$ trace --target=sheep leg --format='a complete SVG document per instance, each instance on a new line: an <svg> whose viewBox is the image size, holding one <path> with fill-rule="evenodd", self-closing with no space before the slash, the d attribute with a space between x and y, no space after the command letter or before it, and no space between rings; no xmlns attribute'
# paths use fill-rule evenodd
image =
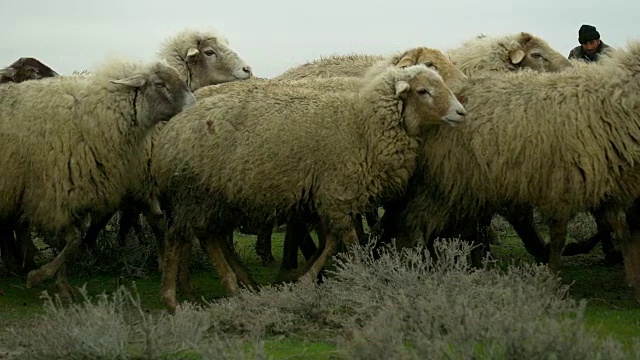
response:
<svg viewBox="0 0 640 360"><path fill-rule="evenodd" d="M140 217L141 212L137 209L133 218L133 224L132 224L134 232L136 235L138 239L140 244L144 244L148 243L146 238L145 235Z"/></svg>
<svg viewBox="0 0 640 360"><path fill-rule="evenodd" d="M186 240L180 241L184 232L180 229L173 227L167 231L167 240L164 246L164 252L161 279L161 291L164 301L171 310L175 310L178 304L176 296L176 285L181 252L181 248ZM187 237L188 241L192 241L190 237Z"/></svg>
<svg viewBox="0 0 640 360"><path fill-rule="evenodd" d="M339 244L336 235L326 231L324 225L320 225L318 228L318 235L320 239L322 239L323 244L322 250L319 254L316 259L308 262L310 265L309 267L300 278L301 281L313 281L317 279L318 275L328 261L336 252ZM355 236L355 228L353 231L353 236Z"/></svg>
<svg viewBox="0 0 640 360"><path fill-rule="evenodd" d="M307 228L304 222L296 221L291 221L286 224L286 227L283 248L283 254L280 271L287 271L295 269L298 267L298 253L299 237L304 236L304 234L308 234Z"/></svg>
<svg viewBox="0 0 640 360"><path fill-rule="evenodd" d="M156 241L158 258L158 271L162 272L162 260L164 255L165 241L165 232L166 224L165 219L162 215L158 215L153 212L145 212L145 218L147 222L150 227Z"/></svg>
<svg viewBox="0 0 640 360"><path fill-rule="evenodd" d="M361 213L357 213L352 216L353 226L354 224L356 234L358 239L364 239L365 234L362 215Z"/></svg>
<svg viewBox="0 0 640 360"><path fill-rule="evenodd" d="M5 265L10 272L17 273L21 273L21 268L19 264L19 254L17 240L14 236L14 232L13 227L3 224L0 227L0 251L1 257Z"/></svg>
<svg viewBox="0 0 640 360"><path fill-rule="evenodd" d="M37 268L35 260L38 250L31 238L31 229L29 223L19 222L15 229L15 237L19 253L21 273L27 272Z"/></svg>
<svg viewBox="0 0 640 360"><path fill-rule="evenodd" d="M239 281L243 283L245 286L257 289L257 283L253 280L245 266L243 265L242 261L238 258L237 254L230 249L227 242L221 242L221 249L227 261L231 267Z"/></svg>
<svg viewBox="0 0 640 360"><path fill-rule="evenodd" d="M178 282L178 286L181 292L185 297L189 298L193 298L195 293L191 285L190 280L190 274L189 269L191 252L192 248L192 241L189 241L182 243L179 249L179 255ZM206 249L202 245L202 241L199 242L204 252L206 253Z"/></svg>
<svg viewBox="0 0 640 360"><path fill-rule="evenodd" d="M276 279L276 282L284 282L295 281L299 279L302 275L310 271L313 264L318 260L322 253L326 245L326 232L322 226L316 226L316 231L318 236L319 244L319 250L313 253L313 255L304 263L302 267L298 268L294 271L290 270L289 271L285 271L281 269ZM302 230L303 228L301 224L295 224L301 227L297 230ZM289 228L286 229L289 231ZM296 254L297 257L297 251Z"/></svg>
<svg viewBox="0 0 640 360"><path fill-rule="evenodd" d="M82 241L83 246L87 249L93 251L97 248L97 239L99 235L101 230L105 228L108 223L115 213L114 212L107 214L103 215L93 214L91 216L91 221L86 233Z"/></svg>
<svg viewBox="0 0 640 360"><path fill-rule="evenodd" d="M257 240L255 244L255 248L256 252L261 259L263 266L268 266L275 263L275 259L272 253L272 237L273 225L269 224L261 227L258 231L257 236Z"/></svg>
<svg viewBox="0 0 640 360"><path fill-rule="evenodd" d="M301 243L299 243L299 246L302 253L306 260L311 259L318 250L318 248L312 238L309 231L308 231L305 226L305 233Z"/></svg>
<svg viewBox="0 0 640 360"><path fill-rule="evenodd" d="M56 275L56 279L55 286L57 290L57 293L61 300L69 302L74 298L75 293L66 275L66 264L63 264L58 271Z"/></svg>
<svg viewBox="0 0 640 360"><path fill-rule="evenodd" d="M549 223L550 249L550 253L548 267L551 272L555 274L559 274L562 251L566 240L568 219L564 218L553 218Z"/></svg>
<svg viewBox="0 0 640 360"><path fill-rule="evenodd" d="M163 257L165 233L167 224L166 225L166 220L163 214L159 215L146 209L141 212L146 222L149 226L151 230L153 236L156 242L156 246L158 254L158 259L160 262ZM159 266L159 271L161 271L161 266Z"/></svg>
<svg viewBox="0 0 640 360"><path fill-rule="evenodd" d="M515 205L510 207L508 211L501 213L512 226L523 243L524 246L528 253L535 257L537 263L547 263L549 260L549 246L544 240L540 234L534 220L534 210L533 206L527 205Z"/></svg>
<svg viewBox="0 0 640 360"><path fill-rule="evenodd" d="M626 218L626 223L621 225L626 225L626 232L624 227L619 224L615 225L616 234L620 240L621 248L624 261L625 272L627 280L634 290L636 302L640 302L640 199L637 199L631 208L627 211Z"/></svg>
<svg viewBox="0 0 640 360"><path fill-rule="evenodd" d="M365 212L365 218L367 222L367 224L370 230L371 231L377 223L379 221L378 212L377 208L374 210Z"/></svg>
<svg viewBox="0 0 640 360"><path fill-rule="evenodd" d="M616 249L611 234L614 230L605 218L606 215L602 205L596 208L590 209L597 226L597 233L588 239L580 242L568 244L564 250L563 255L571 256L572 255L589 253L599 242L602 246L602 250L605 256L605 263L611 265L622 262L622 255L619 250Z"/></svg>
<svg viewBox="0 0 640 360"><path fill-rule="evenodd" d="M38 285L43 281L52 278L58 271L62 265L66 262L67 258L72 256L79 246L82 240L80 231L78 226L71 225L59 233L61 237L65 239L65 245L63 248L52 261L44 265L40 269L29 271L27 278L27 288L31 288Z"/></svg>
<svg viewBox="0 0 640 360"><path fill-rule="evenodd" d="M138 214L134 211L132 213L130 208L123 207L121 210L121 215L120 215L117 238L118 240L118 244L120 248L124 248L126 244L127 236L136 221L135 216Z"/></svg>
<svg viewBox="0 0 640 360"><path fill-rule="evenodd" d="M375 245L373 255L377 258L380 254L380 250L385 246L391 244L393 239L395 239L395 245L397 249L400 249L411 246L411 240L410 231L406 225L405 220L403 217L403 212L407 205L409 199L400 199L384 204L384 214L379 220L376 226L379 230L380 236ZM428 239L425 236L425 241Z"/></svg>
<svg viewBox="0 0 640 360"><path fill-rule="evenodd" d="M222 233L211 233L207 236L200 237L200 241L204 243L204 247L208 255L219 275L223 284L229 293L229 294L234 295L238 294L240 290L238 286L238 279L230 264L227 261L223 248L225 242L228 241L228 232Z"/></svg>

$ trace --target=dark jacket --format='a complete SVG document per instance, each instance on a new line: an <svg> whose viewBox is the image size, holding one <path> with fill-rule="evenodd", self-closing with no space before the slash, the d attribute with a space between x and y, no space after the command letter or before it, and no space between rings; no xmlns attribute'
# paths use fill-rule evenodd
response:
<svg viewBox="0 0 640 360"><path fill-rule="evenodd" d="M568 59L577 59L588 62L596 62L599 60L600 54L607 51L611 49L610 46L601 41L600 45L596 52L592 54L589 54L584 51L581 45L578 46L572 49L569 54Z"/></svg>

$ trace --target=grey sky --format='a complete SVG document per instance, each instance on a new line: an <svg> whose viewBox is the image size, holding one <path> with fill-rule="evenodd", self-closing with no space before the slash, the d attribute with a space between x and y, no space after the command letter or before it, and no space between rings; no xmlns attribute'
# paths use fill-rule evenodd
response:
<svg viewBox="0 0 640 360"><path fill-rule="evenodd" d="M185 28L212 28L227 36L231 45L253 68L256 76L273 77L292 66L329 54L360 53L385 54L416 46L426 46L447 50L480 33L499 34L528 31L545 39L556 49L565 55L577 44L577 30L583 22L596 26L604 42L614 46L625 46L628 40L640 38L637 24L640 11L640 1L622 0L599 1L595 0L568 1L556 0L516 1L500 0L453 1L406 0L402 1L360 0L244 0L240 1L190 0L115 0L105 1L55 0L21 0L2 3L3 30L0 36L0 67L8 65L22 56L36 57L61 74L68 74L75 70L91 69L111 55L150 60L154 58L160 43L167 37Z"/></svg>

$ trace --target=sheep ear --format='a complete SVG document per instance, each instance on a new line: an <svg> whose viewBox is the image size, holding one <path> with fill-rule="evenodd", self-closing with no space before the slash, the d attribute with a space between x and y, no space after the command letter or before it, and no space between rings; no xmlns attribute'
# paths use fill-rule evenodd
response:
<svg viewBox="0 0 640 360"><path fill-rule="evenodd" d="M406 55L402 58L401 58L396 66L400 68L404 68L415 64L415 62L413 58L408 55Z"/></svg>
<svg viewBox="0 0 640 360"><path fill-rule="evenodd" d="M405 93L409 91L410 87L409 83L405 81L398 81L395 86L396 94L397 97L404 95Z"/></svg>
<svg viewBox="0 0 640 360"><path fill-rule="evenodd" d="M3 77L13 79L16 74L16 70L14 68L8 67L6 68L0 69L0 77Z"/></svg>
<svg viewBox="0 0 640 360"><path fill-rule="evenodd" d="M186 58L187 60L188 61L198 54L199 52L200 51L196 48L194 48L192 47L187 50Z"/></svg>
<svg viewBox="0 0 640 360"><path fill-rule="evenodd" d="M111 83L125 85L134 88L138 88L142 86L146 83L146 79L143 76L139 75L134 75L134 76L122 79L116 80L110 80Z"/></svg>
<svg viewBox="0 0 640 360"><path fill-rule="evenodd" d="M512 64L518 64L523 60L525 56L525 52L523 50L519 49L510 52L509 57Z"/></svg>

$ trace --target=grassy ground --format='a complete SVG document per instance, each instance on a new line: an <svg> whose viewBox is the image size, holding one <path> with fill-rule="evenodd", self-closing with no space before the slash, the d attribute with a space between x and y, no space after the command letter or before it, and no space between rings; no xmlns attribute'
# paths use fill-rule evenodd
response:
<svg viewBox="0 0 640 360"><path fill-rule="evenodd" d="M640 306L633 300L631 289L626 286L622 265L604 266L601 250L597 248L590 254L563 258L561 273L564 283L571 284L570 295L576 299L587 299L586 320L588 327L603 337L611 337L629 346L634 338L640 337ZM26 289L25 279L5 276L0 278L0 331L10 325L27 323L43 312L41 294L43 290L54 291L51 283L36 289ZM143 308L147 311L160 311L164 308L159 295L159 276L157 272L140 273L135 277L118 276L111 272L102 272L88 276L79 271L72 279L72 284L78 286L85 284L90 295L113 291L120 285L135 281ZM322 359L331 358L335 350L334 345L287 337L277 337L265 342L266 355L275 358L289 358ZM527 253L508 225L498 219L494 221L500 241L492 247L500 264L526 262L533 262L533 258ZM197 254L192 270L192 285L203 301L224 297L224 290L216 274L201 254ZM253 249L255 237L237 234L237 250L258 282L264 284L274 281L279 265L263 267ZM582 219L583 223L573 227L574 241L583 238L593 229L588 219ZM279 262L283 233L274 233L273 242L274 255ZM0 360L4 354L0 349Z"/></svg>

